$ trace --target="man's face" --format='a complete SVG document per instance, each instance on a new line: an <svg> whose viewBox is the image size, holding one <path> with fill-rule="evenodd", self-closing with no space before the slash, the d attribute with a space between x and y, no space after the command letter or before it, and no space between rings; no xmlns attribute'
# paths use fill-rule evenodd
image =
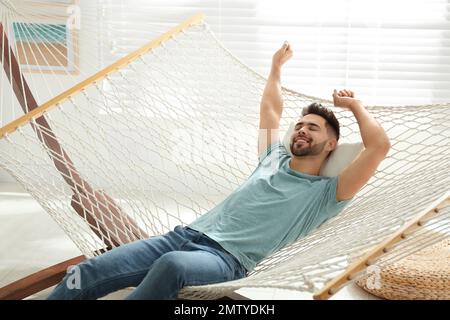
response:
<svg viewBox="0 0 450 320"><path fill-rule="evenodd" d="M326 120L320 116L313 114L308 114L299 120L296 125L293 133L291 137L290 148L293 155L298 156L313 156L321 154L321 153L330 151L330 147L326 144L329 142L330 138L327 131L326 124ZM328 148L325 150L326 145Z"/></svg>

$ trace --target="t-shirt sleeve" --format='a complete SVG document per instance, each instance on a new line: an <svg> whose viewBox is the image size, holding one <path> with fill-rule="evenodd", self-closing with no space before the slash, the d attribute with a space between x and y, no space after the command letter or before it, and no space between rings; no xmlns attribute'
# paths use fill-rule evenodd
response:
<svg viewBox="0 0 450 320"><path fill-rule="evenodd" d="M258 155L259 164L260 163L262 163L268 156L273 154L277 151L280 152L281 150L279 149L284 148L281 143L280 141L276 141L266 147L266 149Z"/></svg>
<svg viewBox="0 0 450 320"><path fill-rule="evenodd" d="M333 217L343 210L345 206L349 204L352 199L343 200L339 201L336 198L338 175L329 179L325 188L325 205L327 218Z"/></svg>

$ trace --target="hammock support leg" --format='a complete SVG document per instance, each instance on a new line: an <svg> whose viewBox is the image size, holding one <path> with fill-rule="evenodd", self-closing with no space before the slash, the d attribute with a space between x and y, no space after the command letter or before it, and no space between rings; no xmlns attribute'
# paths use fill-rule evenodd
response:
<svg viewBox="0 0 450 320"><path fill-rule="evenodd" d="M139 228L132 218L127 215L117 204L114 200L103 191L95 190L83 179L76 169L72 161L62 147L44 115L35 119L37 125L31 123L32 128L34 129L39 139L51 152L50 157L58 171L73 192L72 200L71 204L73 208L80 216L88 221L90 227L108 247L115 246L133 241L147 236L145 232ZM0 25L0 61L9 80L16 97L25 114L38 108L38 104L24 76L21 71L18 60L10 46L8 38L1 22ZM112 223L107 222L103 223L103 216L107 216Z"/></svg>
<svg viewBox="0 0 450 320"><path fill-rule="evenodd" d="M23 299L57 284L61 281L66 274L68 267L78 264L87 258L83 255L75 257L42 270L14 282L4 287L0 288L0 300L19 300Z"/></svg>

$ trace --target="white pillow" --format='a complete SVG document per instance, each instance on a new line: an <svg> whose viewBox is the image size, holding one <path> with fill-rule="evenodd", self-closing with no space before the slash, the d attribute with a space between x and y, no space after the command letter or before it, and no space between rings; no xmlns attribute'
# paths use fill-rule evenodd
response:
<svg viewBox="0 0 450 320"><path fill-rule="evenodd" d="M342 170L346 167L357 157L359 153L363 150L364 146L362 142L358 142L356 143L339 143L334 151L333 150L328 159L324 162L322 166L319 174L322 176L326 176L331 177L338 176ZM290 149L290 139L294 130L296 122L290 124L289 128L285 134L283 139L283 143L288 153L292 156Z"/></svg>

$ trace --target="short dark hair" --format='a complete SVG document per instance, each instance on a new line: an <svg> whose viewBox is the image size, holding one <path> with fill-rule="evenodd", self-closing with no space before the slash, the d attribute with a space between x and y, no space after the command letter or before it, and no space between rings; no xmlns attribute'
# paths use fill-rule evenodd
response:
<svg viewBox="0 0 450 320"><path fill-rule="evenodd" d="M329 108L325 107L319 103L315 102L302 109L302 116L305 116L309 114L315 114L320 116L326 120L327 125L329 125L336 135L336 139L339 140L340 134L340 126L338 121L334 114Z"/></svg>

